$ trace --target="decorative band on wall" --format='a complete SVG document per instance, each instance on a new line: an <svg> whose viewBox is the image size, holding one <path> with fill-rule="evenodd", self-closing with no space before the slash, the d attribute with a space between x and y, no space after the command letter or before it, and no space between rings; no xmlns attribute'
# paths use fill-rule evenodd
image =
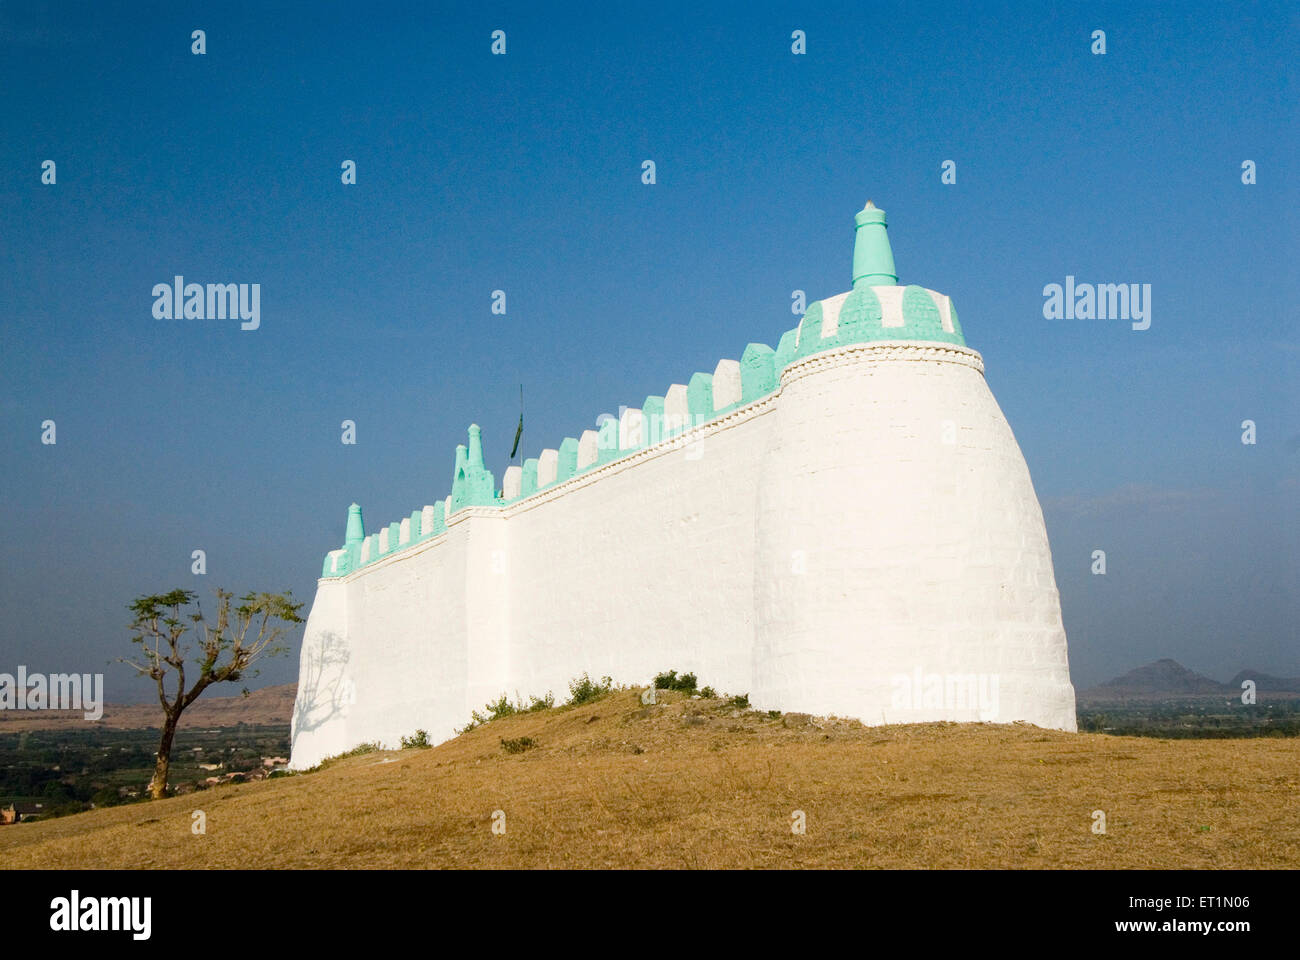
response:
<svg viewBox="0 0 1300 960"><path fill-rule="evenodd" d="M981 354L967 347L930 342L902 341L877 341L844 345L797 360L788 365L781 374L780 383L782 388L799 378L828 369L864 361L875 362L897 361L954 363L971 367L983 374L984 366Z"/></svg>

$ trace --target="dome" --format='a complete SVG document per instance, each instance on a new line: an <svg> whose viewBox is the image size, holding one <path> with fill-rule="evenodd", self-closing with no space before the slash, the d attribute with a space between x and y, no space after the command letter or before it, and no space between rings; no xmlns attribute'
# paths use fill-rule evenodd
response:
<svg viewBox="0 0 1300 960"><path fill-rule="evenodd" d="M856 232L853 265L853 288L848 292L810 304L799 325L785 334L777 351L777 370L796 360L831 348L876 341L923 341L966 346L965 339L949 296L917 285L899 285L887 233L885 212L870 202L855 216Z"/></svg>
<svg viewBox="0 0 1300 960"><path fill-rule="evenodd" d="M847 293L811 304L799 326L788 333L795 339L794 348L783 360L789 362L833 348L877 341L924 341L966 346L951 299L945 295L916 285L902 286L859 287Z"/></svg>

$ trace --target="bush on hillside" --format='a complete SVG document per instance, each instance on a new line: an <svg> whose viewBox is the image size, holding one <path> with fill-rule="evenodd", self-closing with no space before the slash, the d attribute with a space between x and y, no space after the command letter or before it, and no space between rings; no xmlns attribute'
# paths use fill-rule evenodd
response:
<svg viewBox="0 0 1300 960"><path fill-rule="evenodd" d="M428 748L432 746L428 738L427 731L418 728L414 735L410 737L404 736L400 738L402 749L419 748Z"/></svg>
<svg viewBox="0 0 1300 960"><path fill-rule="evenodd" d="M685 673L679 677L674 669L657 675L654 680L656 689L663 689L694 693L697 689L697 679L694 673Z"/></svg>
<svg viewBox="0 0 1300 960"><path fill-rule="evenodd" d="M579 705L591 702L611 692L613 685L612 677L602 677L599 683L592 680L585 671L581 676L570 682L569 686L571 697L569 701L571 705Z"/></svg>
<svg viewBox="0 0 1300 960"><path fill-rule="evenodd" d="M554 708L554 698L552 694L548 692L545 697L540 698L535 696L530 697L530 705L526 708L526 712L537 712L543 710Z"/></svg>

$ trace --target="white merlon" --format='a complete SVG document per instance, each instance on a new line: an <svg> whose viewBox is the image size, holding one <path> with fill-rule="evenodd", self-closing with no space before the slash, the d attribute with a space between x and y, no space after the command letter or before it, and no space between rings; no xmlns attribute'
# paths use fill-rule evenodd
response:
<svg viewBox="0 0 1300 960"><path fill-rule="evenodd" d="M951 299L948 295L939 294L933 291L927 291L935 302L939 310L943 330L948 333L953 333L954 329L951 310Z"/></svg>
<svg viewBox="0 0 1300 960"><path fill-rule="evenodd" d="M904 326L904 318L902 308L902 303L905 286L877 286L871 288L881 305L882 313L881 326L887 328Z"/></svg>
<svg viewBox="0 0 1300 960"><path fill-rule="evenodd" d="M672 384L664 395L664 420L660 438L665 439L682 432L690 426L688 394L688 386L681 384Z"/></svg>
<svg viewBox="0 0 1300 960"><path fill-rule="evenodd" d="M398 544L404 545L410 542L410 518L406 517L400 522Z"/></svg>
<svg viewBox="0 0 1300 960"><path fill-rule="evenodd" d="M389 551L389 528L385 526L380 529L378 536L378 550L381 555Z"/></svg>
<svg viewBox="0 0 1300 960"><path fill-rule="evenodd" d="M421 515L421 526L422 534L426 535L433 531L434 527L435 507L432 505L427 505L422 508Z"/></svg>
<svg viewBox="0 0 1300 960"><path fill-rule="evenodd" d="M722 359L718 363L713 374L712 386L714 411L718 411L742 401L742 382L739 361L728 359Z"/></svg>
<svg viewBox="0 0 1300 960"><path fill-rule="evenodd" d="M558 468L558 449L549 448L543 450L538 459L538 467L537 480L539 490L555 482Z"/></svg>
<svg viewBox="0 0 1300 960"><path fill-rule="evenodd" d="M644 442L643 421L642 410L634 408L625 408L622 412L619 424L619 445L621 450L630 450L642 446Z"/></svg>
<svg viewBox="0 0 1300 960"><path fill-rule="evenodd" d="M512 465L506 469L503 478L502 496L507 500L515 499L521 494L522 486L522 468L518 465Z"/></svg>
<svg viewBox="0 0 1300 960"><path fill-rule="evenodd" d="M579 440L576 466L579 471L597 462L599 453L599 435L596 430L588 429L581 434Z"/></svg>
<svg viewBox="0 0 1300 960"><path fill-rule="evenodd" d="M847 292L821 301L823 308L823 317L821 331L821 337L825 339L834 336L838 330L838 320L843 305L851 292Z"/></svg>

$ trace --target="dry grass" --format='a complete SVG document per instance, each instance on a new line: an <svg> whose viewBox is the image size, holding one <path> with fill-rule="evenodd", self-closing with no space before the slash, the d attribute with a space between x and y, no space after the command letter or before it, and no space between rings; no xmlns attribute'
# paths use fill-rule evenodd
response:
<svg viewBox="0 0 1300 960"><path fill-rule="evenodd" d="M433 749L368 754L335 761L312 773L0 829L0 861L7 867L283 868L408 867L536 867L1243 868L1300 867L1300 741L1283 739L1162 741L1045 731L1027 726L941 724L870 728L848 721L734 712L721 703L661 693L659 706L642 707L635 692L623 691L588 705L500 719ZM207 835L191 834L191 811L206 811ZM1106 811L1107 834L1092 833L1092 810ZM509 754L500 742L526 737L537 744ZM807 814L806 834L790 831L794 810ZM505 813L505 835L491 832L495 810Z"/></svg>

